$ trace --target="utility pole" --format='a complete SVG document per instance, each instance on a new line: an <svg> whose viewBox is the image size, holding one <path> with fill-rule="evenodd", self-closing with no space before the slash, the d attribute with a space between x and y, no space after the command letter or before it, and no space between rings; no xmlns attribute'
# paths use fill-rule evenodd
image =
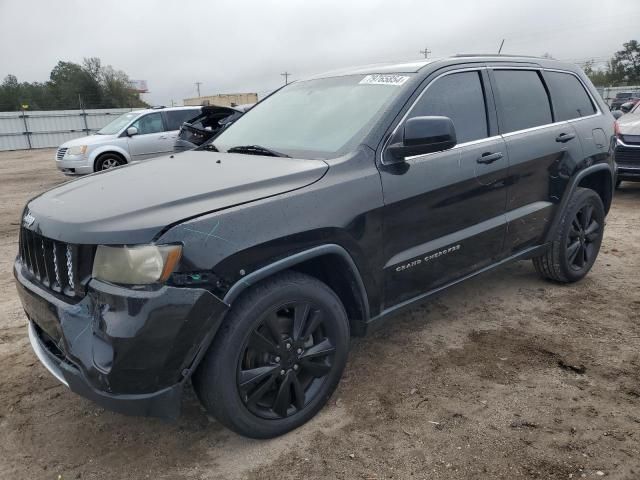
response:
<svg viewBox="0 0 640 480"><path fill-rule="evenodd" d="M201 96L200 91L200 84L201 86L202 82L195 82L195 84L197 88L198 97L200 97Z"/></svg>
<svg viewBox="0 0 640 480"><path fill-rule="evenodd" d="M433 53L427 48L429 47L425 47L425 49L420 51L421 54L423 54L425 59L427 59L430 54Z"/></svg>
<svg viewBox="0 0 640 480"><path fill-rule="evenodd" d="M285 85L289 84L288 83L288 78L291 74L290 73L285 71L284 73L281 73L281 76L284 76L285 80Z"/></svg>

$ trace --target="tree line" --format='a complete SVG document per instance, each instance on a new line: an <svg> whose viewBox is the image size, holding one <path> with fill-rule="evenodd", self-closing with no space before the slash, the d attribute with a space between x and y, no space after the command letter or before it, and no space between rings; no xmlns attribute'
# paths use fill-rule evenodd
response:
<svg viewBox="0 0 640 480"><path fill-rule="evenodd" d="M49 80L45 82L19 82L16 76L8 74L0 85L0 111L16 111L25 108L32 110L55 110L89 108L116 108L148 106L130 86L130 82L126 73L109 65L104 66L99 58L93 57L83 59L82 64L60 61L51 71Z"/></svg>
<svg viewBox="0 0 640 480"><path fill-rule="evenodd" d="M635 86L640 85L640 43L636 40L631 40L623 44L623 49L616 52L608 62L604 68L596 68L593 60L586 62L583 66L584 71L589 77L595 86L602 87L630 85Z"/></svg>

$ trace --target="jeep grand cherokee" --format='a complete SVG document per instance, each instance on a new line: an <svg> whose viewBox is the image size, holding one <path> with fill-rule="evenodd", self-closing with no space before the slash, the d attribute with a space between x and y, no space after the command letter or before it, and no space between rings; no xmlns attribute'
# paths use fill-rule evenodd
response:
<svg viewBox="0 0 640 480"><path fill-rule="evenodd" d="M511 261L530 258L539 274L556 282L576 282L585 276L596 260L613 191L614 119L586 76L574 66L545 59L501 56L459 56L440 60L349 69L292 83L259 103L204 148L183 153L179 163L167 157L128 166L66 183L31 200L25 208L14 272L26 314L32 347L45 367L72 390L110 409L132 414L177 417L184 385L190 378L203 405L225 425L248 437L271 438L303 424L320 410L334 390L346 364L350 337L364 334L373 325L451 285Z"/></svg>

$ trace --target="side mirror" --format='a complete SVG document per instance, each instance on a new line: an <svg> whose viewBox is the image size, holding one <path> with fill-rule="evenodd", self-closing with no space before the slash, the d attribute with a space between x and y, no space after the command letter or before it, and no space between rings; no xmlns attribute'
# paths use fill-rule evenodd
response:
<svg viewBox="0 0 640 480"><path fill-rule="evenodd" d="M131 137L138 134L139 133L137 128L132 126L126 130L126 132L127 136Z"/></svg>
<svg viewBox="0 0 640 480"><path fill-rule="evenodd" d="M415 117L406 121L403 128L397 132L388 149L391 155L396 162L400 162L404 161L406 157L446 150L456 146L456 137L455 128L452 120L448 117L436 116L424 116L422 117Z"/></svg>
<svg viewBox="0 0 640 480"><path fill-rule="evenodd" d="M625 113L620 110L615 110L611 112L613 116L616 120L620 118L620 117Z"/></svg>

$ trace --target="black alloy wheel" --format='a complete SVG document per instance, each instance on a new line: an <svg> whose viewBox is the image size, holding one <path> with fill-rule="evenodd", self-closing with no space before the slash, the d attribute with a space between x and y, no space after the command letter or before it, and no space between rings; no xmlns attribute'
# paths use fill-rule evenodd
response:
<svg viewBox="0 0 640 480"><path fill-rule="evenodd" d="M349 322L342 302L333 290L316 278L295 271L286 271L264 280L248 288L232 305L207 352L192 378L195 391L205 408L223 424L240 434L255 438L271 438L285 433L309 421L326 403L339 382L347 360L349 345Z"/></svg>
<svg viewBox="0 0 640 480"><path fill-rule="evenodd" d="M594 215L594 206L590 204L586 204L580 208L574 217L569 230L566 250L567 262L571 268L577 271L581 271L585 266L593 263L598 252L603 226Z"/></svg>
<svg viewBox="0 0 640 480"><path fill-rule="evenodd" d="M326 314L321 308L312 303L300 301L279 306L264 314L243 345L242 352L237 371L237 385L243 401L249 410L257 416L268 419L287 417L303 410L310 400L316 395L332 368L335 349L335 341L330 330L325 327L323 319Z"/></svg>

